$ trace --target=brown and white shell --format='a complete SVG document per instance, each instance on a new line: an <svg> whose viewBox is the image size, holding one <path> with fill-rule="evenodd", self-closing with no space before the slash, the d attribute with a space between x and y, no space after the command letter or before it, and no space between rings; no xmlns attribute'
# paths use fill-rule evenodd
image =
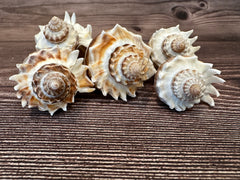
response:
<svg viewBox="0 0 240 180"><path fill-rule="evenodd" d="M67 103L71 103L74 102L74 97L77 92L90 92L94 91L93 84L90 80L86 75L88 67L82 64L83 58L78 58L78 50L71 51L67 48L55 47L51 49L45 49L35 52L31 54L24 60L23 64L17 64L17 68L19 69L19 74L13 75L9 79L17 82L18 84L13 88L17 91L17 97L22 99L22 106L24 107L28 104L28 108L34 107L38 107L42 111L49 111L50 114L53 115L55 111L61 108L66 112Z"/></svg>
<svg viewBox="0 0 240 180"><path fill-rule="evenodd" d="M193 32L193 30L187 31L188 32L180 31L179 26L178 24L176 27L171 27L166 29L162 28L154 33L150 39L149 44L152 49L151 57L152 61L158 65L159 66L163 63L168 59L174 57L178 55L187 56L193 56L195 52L199 50L201 46L193 47L192 45L197 39L198 37L196 36L192 38L188 38Z"/></svg>
<svg viewBox="0 0 240 180"><path fill-rule="evenodd" d="M160 66L155 76L155 83L156 91L160 99L170 107L170 109L175 109L178 111L183 111L187 108L190 108L201 101L205 102L211 106L214 106L214 100L210 95L220 96L218 90L210 83L223 83L226 81L214 75L222 73L220 71L212 68L213 64L208 63L204 63L198 60L197 56L185 57L179 55L174 58L167 61Z"/></svg>
<svg viewBox="0 0 240 180"><path fill-rule="evenodd" d="M113 98L117 100L120 95L121 100L127 101L126 94L132 97L136 97L135 93L138 87L143 87L143 81L148 79L154 75L156 71L150 59L151 48L142 41L142 37L131 32L117 24L113 29L106 31L102 31L102 33L95 38L90 45L86 56L86 60L89 66L90 73L92 81L96 84L97 88L101 89L104 96L105 96L109 93Z"/></svg>
<svg viewBox="0 0 240 180"><path fill-rule="evenodd" d="M55 16L51 18L51 19L48 24L43 26L39 26L40 30L40 32L39 33L35 35L35 40L36 46L34 47L38 50L47 48L51 48L57 45L61 48L69 48L72 50L76 49L77 47L82 45L86 47L87 48L92 39L91 37L92 33L92 30L91 25L88 25L87 28L83 28L80 24L76 23L76 16L74 12L72 16L71 19L69 15L66 11L64 20L61 19Z"/></svg>

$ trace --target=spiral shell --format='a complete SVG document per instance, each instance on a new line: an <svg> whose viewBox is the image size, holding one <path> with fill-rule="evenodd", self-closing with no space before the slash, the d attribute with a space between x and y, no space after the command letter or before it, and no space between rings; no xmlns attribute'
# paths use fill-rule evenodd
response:
<svg viewBox="0 0 240 180"><path fill-rule="evenodd" d="M199 50L201 46L193 47L192 45L197 39L198 37L196 36L192 38L188 38L193 32L193 30L188 31L186 32L180 31L179 26L178 24L176 27L167 28L167 29L162 28L154 33L151 38L149 42L150 48L151 46L153 50L151 56L152 61L158 65L159 66L163 63L169 58L174 57L178 55L187 56L193 56L195 52Z"/></svg>
<svg viewBox="0 0 240 180"><path fill-rule="evenodd" d="M50 114L53 115L55 111L61 108L66 112L67 103L71 103L74 102L74 97L77 91L82 92L92 92L94 89L93 84L90 80L86 75L88 67L82 64L84 58L77 59L78 55L78 50L71 51L67 48L61 48L55 47L51 49L45 49L35 52L31 54L24 60L23 64L17 64L17 68L19 69L19 74L13 75L9 79L17 82L18 84L13 88L17 91L17 97L22 99L22 106L24 107L28 104L28 108L34 107L38 107L42 111L49 111Z"/></svg>
<svg viewBox="0 0 240 180"><path fill-rule="evenodd" d="M69 48L72 50L76 49L77 47L82 45L87 48L92 39L91 37L92 33L92 30L90 25L87 26L87 28L84 28L76 22L76 16L74 12L72 16L71 19L69 15L66 11L64 20L61 19L55 16L51 18L51 19L47 25L43 26L39 26L40 30L40 32L39 33L35 35L35 40L36 44L35 48L38 50L46 48L51 48L57 45L60 47Z"/></svg>
<svg viewBox="0 0 240 180"><path fill-rule="evenodd" d="M117 100L120 95L121 100L127 101L126 95L128 94L129 96L133 97L137 96L135 94L137 87L143 87L143 81L148 79L154 75L156 71L150 59L151 48L144 43L140 35L137 35L131 32L117 24L113 29L106 31L102 31L102 33L94 39L90 45L86 56L86 60L89 66L90 73L92 80L105 96L109 93L113 98Z"/></svg>
<svg viewBox="0 0 240 180"><path fill-rule="evenodd" d="M85 28L79 24L77 23L76 22L76 16L74 12L71 18L68 13L68 12L65 11L65 13L64 22L65 22L72 25L73 26L75 31L77 32L78 36L78 46L82 46L86 48L87 48L92 40L92 26L88 24L86 28Z"/></svg>
<svg viewBox="0 0 240 180"><path fill-rule="evenodd" d="M200 103L201 100L205 102L211 106L214 106L214 101L210 95L210 94L214 95L218 97L220 95L218 91L211 83L224 83L224 80L214 75L222 73L220 71L212 68L213 65L209 63L204 63L198 60L197 56L185 57L179 55L174 58L167 61L160 66L155 76L155 84L157 93L160 99L165 103L172 109L176 109L178 111L183 111L187 108L190 108L194 106L194 104Z"/></svg>

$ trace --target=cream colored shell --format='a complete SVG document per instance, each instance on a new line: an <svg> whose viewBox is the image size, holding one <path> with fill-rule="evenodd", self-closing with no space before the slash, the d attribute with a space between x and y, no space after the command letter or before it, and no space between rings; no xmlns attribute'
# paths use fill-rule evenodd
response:
<svg viewBox="0 0 240 180"><path fill-rule="evenodd" d="M43 26L39 26L40 30L40 32L39 33L35 35L35 40L36 46L34 47L38 50L46 48L51 48L57 45L61 48L63 47L65 48L69 48L73 50L82 45L86 47L88 47L88 46L92 39L91 37L92 33L92 30L91 25L87 25L87 27L83 28L80 24L76 23L76 16L74 12L72 16L71 19L69 15L66 11L64 20L61 19L55 16L51 19L47 25Z"/></svg>
<svg viewBox="0 0 240 180"><path fill-rule="evenodd" d="M82 46L81 45L87 48L92 40L92 26L88 24L86 28L85 28L79 24L77 23L76 22L76 16L74 12L71 18L68 13L65 10L65 14L64 21L65 22L72 25L73 26L75 31L77 31L78 37L78 46Z"/></svg>
<svg viewBox="0 0 240 180"><path fill-rule="evenodd" d="M97 88L101 89L104 96L105 96L109 93L113 98L117 100L120 95L121 100L127 101L126 94L132 97L136 97L135 93L138 87L143 87L143 81L148 79L154 75L156 71L150 59L151 48L142 41L142 37L131 32L117 24L114 28L108 31L102 31L102 33L93 40L89 47L86 58L87 63L88 63L92 81L96 84Z"/></svg>
<svg viewBox="0 0 240 180"><path fill-rule="evenodd" d="M31 54L24 60L23 64L17 64L17 68L19 69L19 74L13 75L9 79L17 82L18 84L13 88L17 91L17 97L22 99L22 106L24 107L28 104L28 108L34 107L38 107L42 111L49 111L50 114L53 115L55 111L61 108L66 112L67 103L71 103L74 102L74 97L77 91L82 92L90 92L94 91L93 84L90 80L86 75L88 67L82 64L83 58L78 59L78 50L71 51L67 48L61 48L55 47L51 49L45 49L35 52Z"/></svg>
<svg viewBox="0 0 240 180"><path fill-rule="evenodd" d="M174 58L167 61L159 67L158 71L155 76L155 84L157 93L160 99L170 107L170 109L175 109L178 111L183 111L187 108L190 108L201 101L207 102L210 106L214 106L214 101L210 95L220 96L218 90L210 83L222 83L226 81L214 75L222 73L220 71L212 68L213 65L209 63L204 63L198 60L197 56L185 57L179 55Z"/></svg>
<svg viewBox="0 0 240 180"><path fill-rule="evenodd" d="M197 40L197 36L190 38L189 37L193 32L193 30L188 31L186 32L180 31L179 26L178 24L176 27L171 27L166 29L162 28L154 33L150 39L149 44L152 49L151 60L159 66L163 63L169 58L174 57L178 55L186 56L190 56L194 55L194 53L200 49L200 46L194 47L191 45Z"/></svg>

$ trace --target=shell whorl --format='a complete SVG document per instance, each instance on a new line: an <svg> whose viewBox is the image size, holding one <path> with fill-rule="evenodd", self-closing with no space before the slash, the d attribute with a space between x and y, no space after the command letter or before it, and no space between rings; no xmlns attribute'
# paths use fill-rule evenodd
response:
<svg viewBox="0 0 240 180"><path fill-rule="evenodd" d="M144 43L141 36L133 33L124 28L117 24L113 29L106 31L102 31L102 33L95 38L89 46L86 58L88 63L92 80L105 96L109 93L113 98L117 100L120 95L122 100L127 101L126 96L128 95L132 97L136 97L135 93L138 87L143 87L143 81L148 79L154 75L156 71L150 59L151 48Z"/></svg>
<svg viewBox="0 0 240 180"><path fill-rule="evenodd" d="M171 46L172 50L177 53L180 53L184 51L187 45L186 46L186 41L180 36L181 37L177 37L172 41Z"/></svg>
<svg viewBox="0 0 240 180"><path fill-rule="evenodd" d="M139 80L138 81L142 80L146 80L144 78L145 69L147 65L146 58L140 58L137 56L130 56L124 60L122 68L123 73L128 80L129 78L130 82L128 83L133 83L133 81Z"/></svg>
<svg viewBox="0 0 240 180"><path fill-rule="evenodd" d="M34 107L38 107L42 111L48 111L52 115L59 109L67 110L67 104L74 102L74 97L77 92L90 92L94 91L93 84L87 76L86 73L88 67L82 64L83 58L78 58L79 50L72 51L68 48L59 48L57 45L53 48L45 49L32 53L26 58L22 64L17 64L17 68L19 69L19 74L12 75L9 79L17 82L18 83L14 88L17 92L17 97L21 98L22 106L24 107L28 104L28 108Z"/></svg>
<svg viewBox="0 0 240 180"><path fill-rule="evenodd" d="M147 62L147 58L144 57L144 52L140 49L138 48L134 45L125 44L125 45L117 47L113 53L109 62L109 69L111 74L115 79L116 81L121 83L125 85L132 84L136 83L138 81L144 80L144 75L146 70Z"/></svg>
<svg viewBox="0 0 240 180"><path fill-rule="evenodd" d="M48 24L41 26L43 25L39 25L40 31L39 33L35 35L35 41L36 45L35 46L36 50L39 50L48 48L52 48L57 45L61 48L68 48L71 50L75 50L79 46L85 44L90 43L91 31L91 26L88 27L90 28L84 28L76 22L76 16L74 12L71 18L67 12L65 12L65 16L63 20L55 16L51 18L51 19L48 23ZM89 35L86 38L85 35ZM83 36L83 32L85 32L84 34Z"/></svg>
<svg viewBox="0 0 240 180"><path fill-rule="evenodd" d="M176 27L173 27L165 29L163 28L155 32L150 39L149 44L153 49L151 56L152 61L156 63L159 66L167 60L168 58L175 57L178 55L185 56L193 56L195 52L199 50L200 46L195 47L194 48L192 44L196 41L198 37L196 36L192 38L188 38L193 32L193 30L187 31L188 32L180 31L178 24Z"/></svg>
<svg viewBox="0 0 240 180"><path fill-rule="evenodd" d="M185 108L190 108L201 101L205 102L211 106L214 106L214 101L211 95L219 96L219 92L211 83L222 83L226 81L214 75L220 74L220 70L212 69L212 64L200 62L197 58L197 56L186 57L178 55L174 58L170 59L161 65L158 70L155 76L155 84L157 93L160 99L165 103L172 109L176 109L178 111L183 111L187 109Z"/></svg>
<svg viewBox="0 0 240 180"><path fill-rule="evenodd" d="M176 56L176 53L181 55L184 56L188 54L190 50L189 51L190 46L189 42L183 36L175 34L173 34L168 36L167 36L165 40L163 41L162 48L164 53L167 57L171 57Z"/></svg>
<svg viewBox="0 0 240 180"><path fill-rule="evenodd" d="M60 43L64 41L67 37L69 33L69 28L68 24L64 22L64 21L59 18L55 16L54 16L45 27L43 31L43 33L46 39L53 43Z"/></svg>
<svg viewBox="0 0 240 180"><path fill-rule="evenodd" d="M203 78L202 75L195 70L187 69L185 69L177 73L173 79L172 84L172 90L174 95L178 98L184 101L187 100L191 100L199 98L202 96L205 89L205 83Z"/></svg>
<svg viewBox="0 0 240 180"><path fill-rule="evenodd" d="M34 72L32 84L33 91L38 97L40 99L46 102L51 104L54 103L64 100L68 95L73 96L74 96L77 90L77 85L75 79L75 77L65 66L61 65L52 64L48 64L43 66L35 73Z"/></svg>

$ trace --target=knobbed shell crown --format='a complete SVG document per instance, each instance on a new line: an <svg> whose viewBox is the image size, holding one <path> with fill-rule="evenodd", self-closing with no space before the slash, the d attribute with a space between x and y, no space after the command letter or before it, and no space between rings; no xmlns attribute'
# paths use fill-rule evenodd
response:
<svg viewBox="0 0 240 180"><path fill-rule="evenodd" d="M179 55L175 58L171 59L160 66L155 76L155 84L157 93L160 99L165 103L172 109L176 109L178 111L184 111L186 108L190 108L194 106L194 104L200 103L201 100L207 103L211 106L214 106L214 101L210 95L220 96L218 90L210 83L222 83L226 81L214 75L222 73L220 71L212 68L213 65L209 63L204 63L198 60L197 56L185 57Z"/></svg>
<svg viewBox="0 0 240 180"><path fill-rule="evenodd" d="M158 65L159 66L163 63L169 58L174 57L178 55L186 56L190 56L194 55L194 53L200 49L200 46L194 47L191 45L197 40L197 36L190 38L189 37L193 32L193 30L188 31L186 32L180 31L179 26L178 24L176 27L171 27L166 29L162 28L154 33L151 38L149 42L150 48L151 46L153 50L151 56L152 61Z"/></svg>
<svg viewBox="0 0 240 180"><path fill-rule="evenodd" d="M51 18L51 19L47 25L43 26L39 26L40 30L40 32L39 33L35 35L36 49L38 50L46 48L51 48L57 45L60 47L69 48L73 50L80 46L83 46L87 48L90 43L92 39L92 30L91 25L87 25L87 27L83 28L80 24L76 23L76 16L74 12L72 16L71 19L69 15L66 11L64 20L61 19L55 16Z"/></svg>
<svg viewBox="0 0 240 180"><path fill-rule="evenodd" d="M94 91L93 84L90 80L86 75L88 67L82 64L84 58L77 59L78 55L78 50L72 51L66 48L61 48L55 47L51 49L45 49L35 52L31 54L24 60L23 64L17 64L17 68L19 69L19 74L13 75L9 79L17 82L18 84L13 88L17 91L17 97L22 99L22 105L23 107L27 105L27 103L29 108L34 107L38 107L42 111L49 111L50 114L53 115L55 111L61 108L66 112L67 103L71 103L74 102L74 97L77 91L82 92L90 92Z"/></svg>
<svg viewBox="0 0 240 180"><path fill-rule="evenodd" d="M143 81L148 79L154 75L156 71L150 59L151 48L144 43L140 35L137 35L131 32L117 24L113 29L106 31L102 31L102 33L95 38L90 45L87 53L86 60L89 66L90 73L92 81L96 84L97 88L101 89L104 96L105 96L109 93L113 98L117 100L120 95L122 100L127 101L126 95L128 94L129 96L133 97L137 96L135 94L137 87L143 87Z"/></svg>

